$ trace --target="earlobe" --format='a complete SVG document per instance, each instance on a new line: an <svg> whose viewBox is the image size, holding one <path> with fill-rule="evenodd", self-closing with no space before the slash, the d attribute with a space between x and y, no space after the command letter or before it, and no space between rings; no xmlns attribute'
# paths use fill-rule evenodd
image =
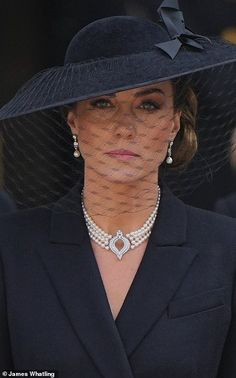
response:
<svg viewBox="0 0 236 378"><path fill-rule="evenodd" d="M76 124L75 121L75 116L73 111L69 111L67 117L67 123L71 130L72 134L75 134L77 130Z"/></svg>
<svg viewBox="0 0 236 378"><path fill-rule="evenodd" d="M176 136L180 129L181 120L181 116L182 112L181 113L180 111L175 113L173 121L173 125L171 133L171 139L174 140Z"/></svg>

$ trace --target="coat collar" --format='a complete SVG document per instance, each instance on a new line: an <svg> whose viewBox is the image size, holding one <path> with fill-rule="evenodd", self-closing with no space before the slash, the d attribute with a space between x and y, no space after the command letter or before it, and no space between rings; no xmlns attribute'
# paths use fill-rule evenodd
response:
<svg viewBox="0 0 236 378"><path fill-rule="evenodd" d="M50 240L57 243L76 244L80 244L84 239L87 234L87 230L83 215L81 204L81 196L79 187L75 186L70 193L57 202L54 206L53 209L51 225ZM162 185L161 190L161 199L158 213L156 221L153 227L152 238L152 243L160 246L183 245L186 239L187 219L186 208L182 201L180 200L172 194L166 185Z"/></svg>
<svg viewBox="0 0 236 378"><path fill-rule="evenodd" d="M194 249L185 246L187 225L187 217L186 206L172 194L167 188L163 186L159 213L155 223L142 261L120 312L114 323L103 284L90 242L80 203L80 193L75 190L54 206L52 213L49 251L41 247L39 254L49 274L63 306L74 328L75 332L87 350L98 369L103 376L111 376L115 378L126 378L133 377L129 362L129 358L145 336L160 318L178 289L197 254ZM62 210L66 203L73 203L74 208L69 211Z"/></svg>

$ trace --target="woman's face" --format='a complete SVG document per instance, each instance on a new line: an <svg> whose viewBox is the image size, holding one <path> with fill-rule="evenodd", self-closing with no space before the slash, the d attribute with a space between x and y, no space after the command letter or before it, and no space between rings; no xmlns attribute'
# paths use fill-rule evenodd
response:
<svg viewBox="0 0 236 378"><path fill-rule="evenodd" d="M140 179L157 173L158 168L166 157L169 142L175 138L180 126L180 112L175 111L173 104L173 87L169 80L158 84L141 87L98 97L76 103L73 108L68 114L68 123L73 134L77 134L81 154L85 162L85 169L89 169L110 181L125 183Z"/></svg>

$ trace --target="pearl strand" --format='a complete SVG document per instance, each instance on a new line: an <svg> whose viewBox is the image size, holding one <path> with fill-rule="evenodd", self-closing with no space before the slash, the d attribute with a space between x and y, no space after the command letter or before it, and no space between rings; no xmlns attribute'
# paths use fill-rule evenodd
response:
<svg viewBox="0 0 236 378"><path fill-rule="evenodd" d="M139 229L126 234L125 237L129 240L130 244L130 249L133 249L141 244L150 236L153 225L155 221L157 215L160 202L160 198L161 194L160 188L158 185L158 195L157 202L155 208L149 217L143 225ZM107 250L110 250L109 243L113 237L113 235L107 233L100 228L93 220L89 215L85 208L83 198L83 190L82 192L81 197L81 202L85 220L88 231L90 238L103 248Z"/></svg>

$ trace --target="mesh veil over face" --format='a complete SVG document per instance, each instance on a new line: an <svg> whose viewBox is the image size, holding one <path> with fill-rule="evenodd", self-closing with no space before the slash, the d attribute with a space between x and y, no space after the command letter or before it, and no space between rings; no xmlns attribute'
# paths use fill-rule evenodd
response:
<svg viewBox="0 0 236 378"><path fill-rule="evenodd" d="M75 186L79 196L84 185L84 170L90 171L89 179L93 182L93 200L103 206L94 205L94 208L99 209L107 215L113 211L109 203L109 188L115 184L119 189L137 186L146 181L148 185L140 185L139 200L141 204L145 197L145 207L150 206L157 183L157 172L176 194L182 197L196 189L198 185L207 180L227 161L230 149L230 137L236 122L236 65L232 63L213 68L172 81L173 93L152 93L141 96L136 96L145 86L93 98L67 106L44 110L1 121L1 141L2 187L12 195L20 209L50 205L70 191ZM186 91L186 87L192 87L198 101L198 109L196 119L196 130L198 150L190 163L177 169L165 163L170 138L169 134L177 112L181 113L180 120L180 130L174 141L172 152L173 161L180 154L184 161L186 144L177 142L183 128L182 121L184 100L181 91ZM74 158L72 131L68 125L67 112L75 112L80 130L78 141L82 156L78 159ZM131 150L140 156L127 160L106 156L106 153L118 149ZM119 192L120 212L129 211L129 190ZM70 199L63 201L63 210L76 211L76 206ZM163 82L146 86L163 90ZM94 181L90 172L94 172ZM184 84L175 85L178 81ZM141 190L145 187L145 193ZM149 194L147 188L151 189Z"/></svg>
<svg viewBox="0 0 236 378"><path fill-rule="evenodd" d="M173 191L182 197L192 191L226 162L231 148L229 142L236 120L236 46L218 40L196 35L186 28L183 16L176 0L164 0L158 11L160 19L157 24L143 18L124 16L110 17L93 22L78 32L72 40L66 52L64 65L43 71L36 75L19 90L14 98L0 110L2 188L12 195L21 210L38 206L49 206L60 198L66 196L60 203L60 209L77 212L83 186L93 214L112 216L153 208L157 193L157 184L166 181ZM73 135L77 142L81 155L78 159L74 158ZM166 164L166 156L174 160L172 164Z"/></svg>

